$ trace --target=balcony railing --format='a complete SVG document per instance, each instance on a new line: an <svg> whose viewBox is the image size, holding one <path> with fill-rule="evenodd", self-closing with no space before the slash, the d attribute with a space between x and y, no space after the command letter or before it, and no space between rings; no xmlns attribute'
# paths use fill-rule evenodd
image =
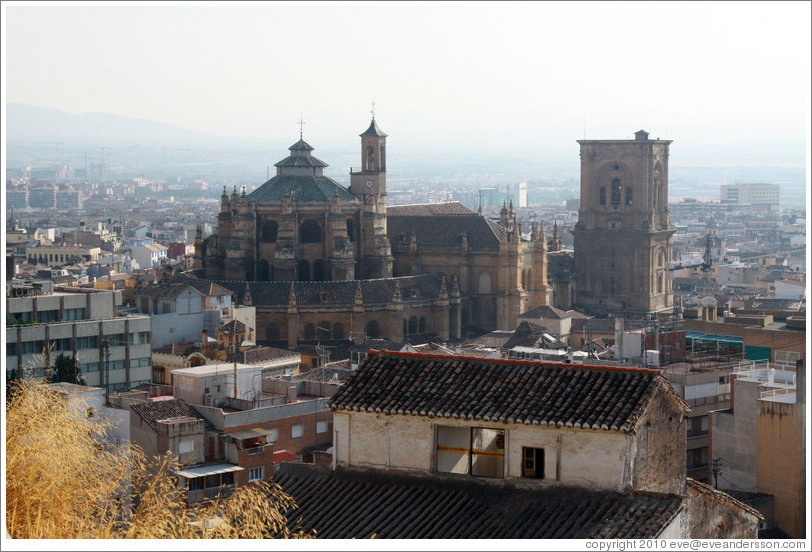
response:
<svg viewBox="0 0 812 552"><path fill-rule="evenodd" d="M690 439L708 436L709 434L709 430L702 430L698 432L693 432L689 429L687 432L687 438Z"/></svg>
<svg viewBox="0 0 812 552"><path fill-rule="evenodd" d="M266 450L267 445L262 445L258 446L246 449L248 455L252 455L263 454Z"/></svg>
<svg viewBox="0 0 812 552"><path fill-rule="evenodd" d="M699 397L691 399L686 399L686 403L690 406L699 406L716 404L730 400L730 396L729 392L724 394L714 395L703 397Z"/></svg>

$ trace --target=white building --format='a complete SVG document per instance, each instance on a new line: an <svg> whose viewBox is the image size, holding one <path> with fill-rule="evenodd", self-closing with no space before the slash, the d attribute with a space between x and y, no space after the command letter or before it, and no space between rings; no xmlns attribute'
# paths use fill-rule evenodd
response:
<svg viewBox="0 0 812 552"><path fill-rule="evenodd" d="M60 353L77 358L86 385L104 387L106 380L109 392L124 388L131 388L151 381L150 317L133 315L117 316L116 307L122 304L121 291L104 291L73 288L56 288L55 292L32 296L7 298L6 351L6 370L43 378L46 369Z"/></svg>
<svg viewBox="0 0 812 552"><path fill-rule="evenodd" d="M166 260L168 248L160 244L154 243L138 246L130 246L131 257L136 260L141 268L153 268L161 265L162 260Z"/></svg>
<svg viewBox="0 0 812 552"><path fill-rule="evenodd" d="M193 405L215 406L230 398L245 401L260 400L262 393L262 380L266 379L279 370L292 373L298 368L301 358L299 353L292 353L288 356L281 357L259 364L246 364L232 363L212 364L172 370L173 392L175 397ZM235 373L236 375L236 398L235 395Z"/></svg>
<svg viewBox="0 0 812 552"><path fill-rule="evenodd" d="M780 187L778 184L758 183L739 183L730 185L721 185L721 202L745 205L768 205L777 208L779 204Z"/></svg>

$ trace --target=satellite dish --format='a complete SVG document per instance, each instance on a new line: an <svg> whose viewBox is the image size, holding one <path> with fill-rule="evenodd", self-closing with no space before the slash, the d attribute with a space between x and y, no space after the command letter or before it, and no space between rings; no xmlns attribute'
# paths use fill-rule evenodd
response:
<svg viewBox="0 0 812 552"><path fill-rule="evenodd" d="M717 300L712 296L706 296L699 299L699 302L702 306L707 307L713 307L717 306Z"/></svg>

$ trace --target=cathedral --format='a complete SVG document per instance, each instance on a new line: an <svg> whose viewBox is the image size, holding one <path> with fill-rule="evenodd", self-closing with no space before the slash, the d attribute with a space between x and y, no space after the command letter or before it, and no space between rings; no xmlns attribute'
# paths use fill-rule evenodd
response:
<svg viewBox="0 0 812 552"><path fill-rule="evenodd" d="M386 136L373 117L368 129L361 134L361 170L353 171L348 189L324 174L327 164L313 155L314 148L301 137L289 149L290 155L275 164L277 174L251 193L223 192L216 233L204 240L199 230L195 242L195 272L198 277L214 281L234 291L240 301L257 307L257 338L293 347L301 340L352 339L357 343L376 336L399 340L413 334L433 333L444 339L457 339L469 331L514 330L518 315L534 307L550 304L550 291L547 281L547 245L543 227L534 225L524 234L510 203L504 206L497 221L456 203L386 207Z"/></svg>

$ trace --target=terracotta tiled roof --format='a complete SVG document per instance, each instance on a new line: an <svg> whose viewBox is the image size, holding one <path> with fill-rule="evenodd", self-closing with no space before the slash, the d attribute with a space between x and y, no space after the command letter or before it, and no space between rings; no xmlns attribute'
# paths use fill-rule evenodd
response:
<svg viewBox="0 0 812 552"><path fill-rule="evenodd" d="M182 282L192 286L206 296L211 296L228 295L233 294L233 291L217 284L217 283L205 281L199 281L183 278ZM173 280L174 282L179 280Z"/></svg>
<svg viewBox="0 0 812 552"><path fill-rule="evenodd" d="M503 345L503 349L511 349L518 346L531 347L536 347L543 338L543 333L549 333L547 329L542 326L526 321L522 321L517 327L513 334Z"/></svg>
<svg viewBox="0 0 812 552"><path fill-rule="evenodd" d="M556 426L623 431L632 431L657 390L667 393L674 404L689 410L657 370L490 359L466 358L383 351L369 354L350 378L328 403L334 411L347 410L394 414L466 419L508 423Z"/></svg>
<svg viewBox="0 0 812 552"><path fill-rule="evenodd" d="M170 400L151 401L135 403L130 406L130 410L143 419L153 430L157 430L157 422L166 419L183 417L202 418L196 410L182 399L174 399Z"/></svg>
<svg viewBox="0 0 812 552"><path fill-rule="evenodd" d="M519 315L520 318L530 318L559 319L571 318L572 316L571 312L564 311L553 306L539 306Z"/></svg>
<svg viewBox="0 0 812 552"><path fill-rule="evenodd" d="M332 471L313 466L288 464L280 467L274 479L296 501L298 508L289 514L289 519L301 519L302 529L316 528L318 538L378 538L393 539L431 538L438 539L479 538L656 538L682 508L682 499L675 496L634 494L567 488L521 489L506 485L501 486L470 480L453 480L448 478L408 476L382 472L338 470Z"/></svg>
<svg viewBox="0 0 812 552"><path fill-rule="evenodd" d="M235 319L225 324L222 324L217 330L224 333L232 334L237 333L243 333L247 330L245 324L238 320Z"/></svg>
<svg viewBox="0 0 812 552"><path fill-rule="evenodd" d="M273 458L274 464L279 464L289 462L300 462L301 458L298 456L285 450L275 451L273 454Z"/></svg>
<svg viewBox="0 0 812 552"><path fill-rule="evenodd" d="M297 356L297 352L271 347L257 347L245 350L240 352L241 358L240 362L247 364L253 364L263 362L265 361Z"/></svg>
<svg viewBox="0 0 812 552"><path fill-rule="evenodd" d="M475 345L485 347L491 347L500 348L504 346L513 335L513 332L502 330L497 330L470 340L466 343L469 345Z"/></svg>

